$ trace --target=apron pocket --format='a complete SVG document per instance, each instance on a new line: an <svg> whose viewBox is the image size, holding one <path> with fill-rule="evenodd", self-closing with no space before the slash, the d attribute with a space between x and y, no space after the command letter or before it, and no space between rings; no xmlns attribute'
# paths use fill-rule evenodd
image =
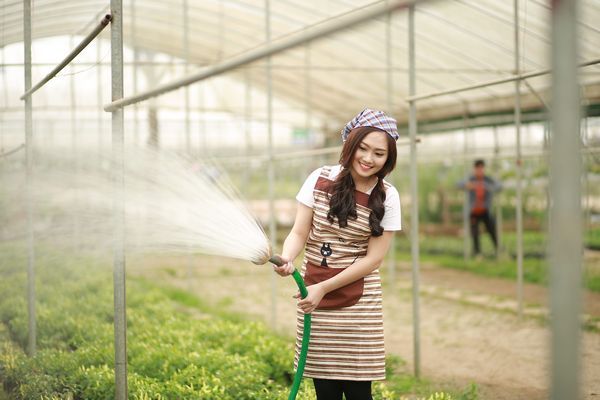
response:
<svg viewBox="0 0 600 400"><path fill-rule="evenodd" d="M357 303L363 294L364 284L364 277L345 286L341 287L326 294L316 308L319 309L334 309L352 306ZM330 278L342 272L345 268L334 268L324 267L307 262L307 267L304 279L307 286L321 282Z"/></svg>

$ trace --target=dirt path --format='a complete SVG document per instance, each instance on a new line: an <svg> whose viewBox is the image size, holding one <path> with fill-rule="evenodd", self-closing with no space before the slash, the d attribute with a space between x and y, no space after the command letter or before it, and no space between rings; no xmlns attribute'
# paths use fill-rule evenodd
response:
<svg viewBox="0 0 600 400"><path fill-rule="evenodd" d="M540 319L526 316L521 320L512 312L497 308L496 304L505 304L514 310L514 283L426 265L422 272L422 294L420 302L421 327L421 367L423 377L448 385L464 387L472 382L479 384L481 398L494 400L547 399L548 378L548 352L549 332ZM296 291L294 280L275 277L268 267L257 267L247 263L212 257L193 258L188 270L188 258L169 258L154 257L145 259L129 259L128 268L130 273L142 275L192 291L210 303L229 306L233 310L246 312L255 318L271 323L271 292L274 281L276 296L276 330L292 336L295 328L295 302L291 297ZM413 349L412 310L410 290L410 272L401 264L394 293L385 282L386 271L383 271L386 348L388 353L397 354L407 361L407 369L412 370ZM582 337L582 393L586 399L600 399L600 333L583 332ZM526 285L524 293L528 307L544 310L537 301L545 298L545 291L535 285ZM599 298L592 294L591 302L597 302ZM596 304L588 308L593 312L598 308Z"/></svg>
<svg viewBox="0 0 600 400"><path fill-rule="evenodd" d="M484 293L491 296L496 296L506 301L510 301L516 298L517 288L517 283L506 279L489 277L483 277L469 272L439 267L429 263L421 264L421 278L423 283L428 286L450 288L470 293ZM526 305L535 308L546 308L548 304L549 298L548 289L540 285L528 283L523 283L523 300ZM600 317L600 293L584 291L583 302L584 313L592 317ZM409 264L402 264L400 268L409 269ZM516 309L516 303L514 309Z"/></svg>

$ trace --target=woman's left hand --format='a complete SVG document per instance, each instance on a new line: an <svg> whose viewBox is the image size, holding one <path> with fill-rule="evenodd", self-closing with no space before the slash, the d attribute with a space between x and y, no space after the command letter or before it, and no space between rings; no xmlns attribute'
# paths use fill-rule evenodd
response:
<svg viewBox="0 0 600 400"><path fill-rule="evenodd" d="M307 286L308 293L306 297L298 302L298 305L306 315L314 311L326 293L322 286L319 284L315 284L313 285ZM294 297L298 298L301 296L298 294Z"/></svg>

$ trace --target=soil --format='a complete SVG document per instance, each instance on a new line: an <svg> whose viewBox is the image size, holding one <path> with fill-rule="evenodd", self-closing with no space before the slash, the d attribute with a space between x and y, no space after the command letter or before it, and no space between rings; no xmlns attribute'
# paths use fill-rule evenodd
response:
<svg viewBox="0 0 600 400"><path fill-rule="evenodd" d="M516 314L515 283L507 280L485 277L462 271L458 271L422 264L420 291L420 324L421 376L433 382L435 387L466 388L471 382L478 385L481 399L505 400L532 399L548 399L549 375L549 350L550 332L545 321L547 289L537 285L525 284L523 293L525 306L523 317ZM191 291L210 304L246 313L251 317L263 320L281 334L293 336L295 328L295 301L292 296L297 290L291 278L281 278L272 272L270 266L258 267L248 262L205 256L186 257L155 256L128 259L129 274L144 276L162 283L166 283ZM412 324L411 275L408 264L399 264L393 289L386 280L387 272L383 267L386 352L399 356L407 362L405 369L413 371L413 331ZM581 392L584 399L600 399L600 332L587 330L582 332L581 351ZM585 313L597 319L600 315L600 294L585 292Z"/></svg>

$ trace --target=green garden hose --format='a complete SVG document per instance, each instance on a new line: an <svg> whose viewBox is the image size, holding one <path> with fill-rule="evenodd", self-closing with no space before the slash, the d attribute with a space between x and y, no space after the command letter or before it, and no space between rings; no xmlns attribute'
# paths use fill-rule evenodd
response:
<svg viewBox="0 0 600 400"><path fill-rule="evenodd" d="M311 314L304 314L303 332L301 350L298 361L297 369L294 378L291 390L289 395L288 400L295 400L298 392L303 375L308 350L311 327ZM300 291L301 298L305 298L308 293L303 280L297 269L295 269L292 275ZM280 256L275 255L270 258L269 261L276 265L281 266L285 264L285 263Z"/></svg>

